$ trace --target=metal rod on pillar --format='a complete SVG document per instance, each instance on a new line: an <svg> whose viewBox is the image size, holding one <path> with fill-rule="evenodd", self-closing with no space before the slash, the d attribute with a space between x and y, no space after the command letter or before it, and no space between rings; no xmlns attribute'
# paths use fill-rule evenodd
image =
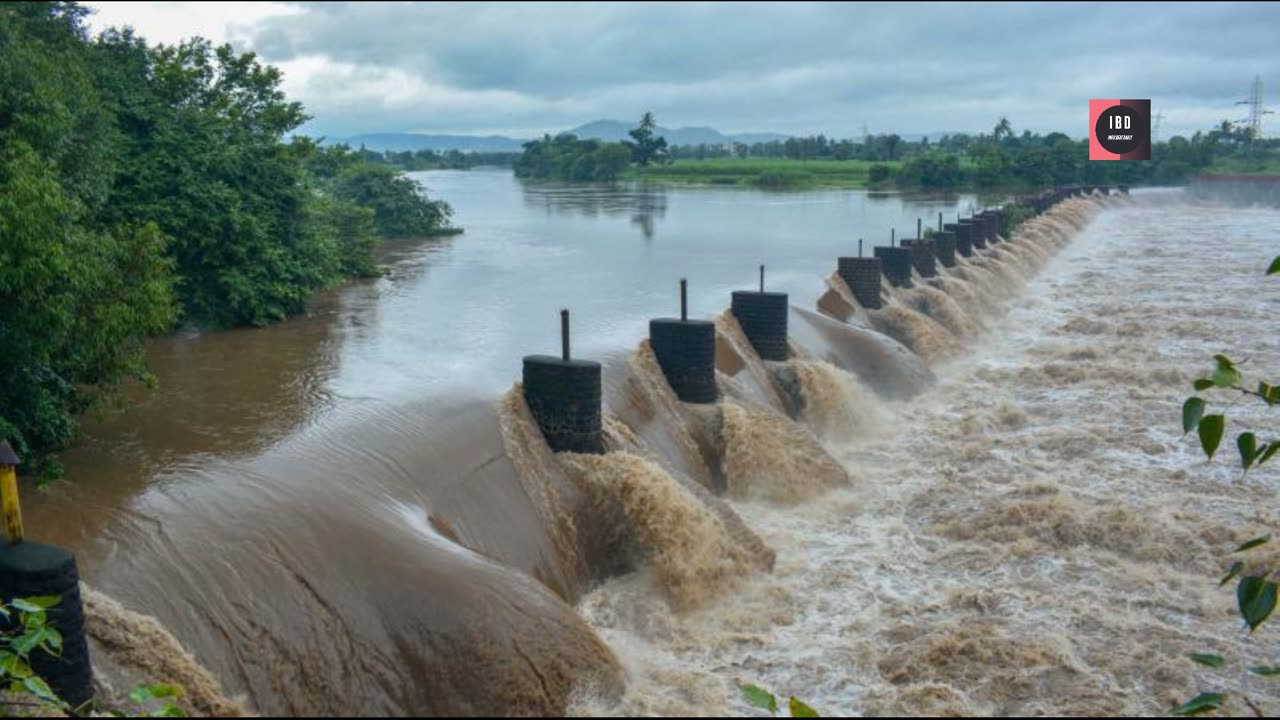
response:
<svg viewBox="0 0 1280 720"><path fill-rule="evenodd" d="M938 232L943 232L943 213L939 211L938 216Z"/></svg>
<svg viewBox="0 0 1280 720"><path fill-rule="evenodd" d="M759 269L760 279L760 292L763 293L765 286L765 266L761 264Z"/></svg>
<svg viewBox="0 0 1280 720"><path fill-rule="evenodd" d="M859 258L863 257L863 239L860 238L858 242L858 256Z"/></svg>
<svg viewBox="0 0 1280 720"><path fill-rule="evenodd" d="M566 362L570 360L570 345L569 322L569 309L562 309L561 314L562 358Z"/></svg>
<svg viewBox="0 0 1280 720"><path fill-rule="evenodd" d="M681 321L687 321L687 280L683 278L680 281L680 293L681 315Z"/></svg>
<svg viewBox="0 0 1280 720"><path fill-rule="evenodd" d="M896 228L891 228L891 247L894 247L896 243Z"/></svg>
<svg viewBox="0 0 1280 720"><path fill-rule="evenodd" d="M918 217L917 224L917 239L923 239L922 228L922 219Z"/></svg>

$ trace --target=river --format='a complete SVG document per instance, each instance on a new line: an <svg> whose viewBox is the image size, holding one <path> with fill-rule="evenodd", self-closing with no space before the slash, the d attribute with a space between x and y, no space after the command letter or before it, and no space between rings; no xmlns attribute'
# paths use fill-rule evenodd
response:
<svg viewBox="0 0 1280 720"><path fill-rule="evenodd" d="M267 329L184 335L153 342L149 356L160 387L126 409L86 424L87 439L65 457L71 480L27 501L31 536L73 548L89 585L162 623L232 692L263 713L747 712L733 683L757 682L831 713L1157 713L1198 686L1187 652L1246 648L1232 628L1230 596L1212 582L1232 541L1277 526L1274 468L1241 481L1225 461L1206 467L1177 428L1178 406L1211 353L1238 346L1259 367L1280 367L1280 339L1247 333L1280 311L1280 292L1255 272L1274 245L1275 210L1226 211L1165 191L1070 203L1023 238L949 274L940 288L899 293L884 312L850 318L913 347L893 372L863 364L868 354L902 346L812 314L838 256L903 235L978 204L973 196L915 198L839 190L779 194L729 188L524 186L504 170L417 173L432 195L452 203L465 235L387 247L388 275L320 296L306 316ZM678 313L677 279L689 278L691 316L718 317L733 290L752 288L763 263L769 288L790 293L795 359L780 365L755 360L721 317L723 401L712 418L673 403L640 342L650 318ZM556 352L559 308L572 309L575 355L605 361L611 454L603 459L555 457L545 449L512 388L524 354ZM889 391L931 372L938 383L917 398ZM705 492L716 475L729 482L726 501Z"/></svg>

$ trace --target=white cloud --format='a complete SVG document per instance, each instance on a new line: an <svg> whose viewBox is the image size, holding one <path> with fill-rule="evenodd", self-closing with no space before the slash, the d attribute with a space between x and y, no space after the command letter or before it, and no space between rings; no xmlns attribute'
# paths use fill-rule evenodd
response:
<svg viewBox="0 0 1280 720"><path fill-rule="evenodd" d="M172 44L197 34L218 43L229 41L251 30L254 25L268 18L304 14L306 9L295 4L268 2L85 2L94 12L89 18L89 26L95 33L112 26L131 26L150 42Z"/></svg>

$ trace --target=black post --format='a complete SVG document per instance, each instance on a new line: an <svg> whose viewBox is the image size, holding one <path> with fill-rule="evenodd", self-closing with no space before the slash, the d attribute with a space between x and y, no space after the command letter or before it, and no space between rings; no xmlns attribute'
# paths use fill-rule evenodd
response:
<svg viewBox="0 0 1280 720"><path fill-rule="evenodd" d="M891 243L890 247L896 247L896 228L891 228Z"/></svg>
<svg viewBox="0 0 1280 720"><path fill-rule="evenodd" d="M912 272L912 262L910 250L906 248L878 246L874 250L875 256L880 259L882 272L894 287L908 288L913 287L911 276Z"/></svg>
<svg viewBox="0 0 1280 720"><path fill-rule="evenodd" d="M923 240L922 225L922 219L918 218L917 223L917 232L916 239Z"/></svg>
<svg viewBox="0 0 1280 720"><path fill-rule="evenodd" d="M569 309L561 309L561 328L562 350L562 359L567 363L570 359L570 343L569 320Z"/></svg>
<svg viewBox="0 0 1280 720"><path fill-rule="evenodd" d="M765 266L761 265L759 270L760 280L759 284L761 293L765 293Z"/></svg>
<svg viewBox="0 0 1280 720"><path fill-rule="evenodd" d="M939 211L938 218L938 231L941 232L943 231L943 213Z"/></svg>
<svg viewBox="0 0 1280 720"><path fill-rule="evenodd" d="M570 359L569 328L569 310L561 310L562 357L532 355L523 357L523 395L551 450L558 452L564 451L600 454L604 452L601 403L602 393L601 364L591 361Z"/></svg>
<svg viewBox="0 0 1280 720"><path fill-rule="evenodd" d="M716 333L714 322L688 319L687 292L687 280L680 279L681 315L679 320L662 318L650 320L650 345L669 385L681 401L695 403L714 403L718 397L715 372Z"/></svg>
<svg viewBox="0 0 1280 720"><path fill-rule="evenodd" d="M858 242L859 242L859 248L858 257L863 257L863 239L860 238Z"/></svg>
<svg viewBox="0 0 1280 720"><path fill-rule="evenodd" d="M56 655L33 648L30 658L30 669L48 684L56 695L77 709L94 698L93 675L86 636L78 570L73 554L55 547L25 540L18 503L16 469L20 462L7 442L0 440L0 495L3 499L6 542L0 543L0 603L9 604L30 598L52 598L54 602L44 605L48 610L48 625L60 633L62 639ZM0 632L8 635L20 629L20 619L15 616L0 617Z"/></svg>

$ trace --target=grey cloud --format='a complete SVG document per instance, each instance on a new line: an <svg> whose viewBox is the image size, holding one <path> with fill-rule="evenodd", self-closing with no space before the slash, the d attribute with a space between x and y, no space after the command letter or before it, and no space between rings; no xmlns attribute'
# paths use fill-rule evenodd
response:
<svg viewBox="0 0 1280 720"><path fill-rule="evenodd" d="M916 132L987 129L1003 114L1019 128L1083 132L1086 100L1091 97L1151 97L1175 131L1180 116L1195 124L1204 116L1232 117L1254 74L1280 81L1280 55L1274 51L1275 29L1280 26L1280 5L1265 3L924 3L920 4L538 3L307 3L302 14L264 19L236 39L275 63L317 57L360 71L341 82L311 81L301 97L316 118L310 129L331 134L377 130L542 128L556 130L600 117L630 117L652 108L666 124L710 124L725 130L770 130L855 135L865 122L874 131ZM404 76L430 89L421 105L373 102L351 84L378 74Z"/></svg>

